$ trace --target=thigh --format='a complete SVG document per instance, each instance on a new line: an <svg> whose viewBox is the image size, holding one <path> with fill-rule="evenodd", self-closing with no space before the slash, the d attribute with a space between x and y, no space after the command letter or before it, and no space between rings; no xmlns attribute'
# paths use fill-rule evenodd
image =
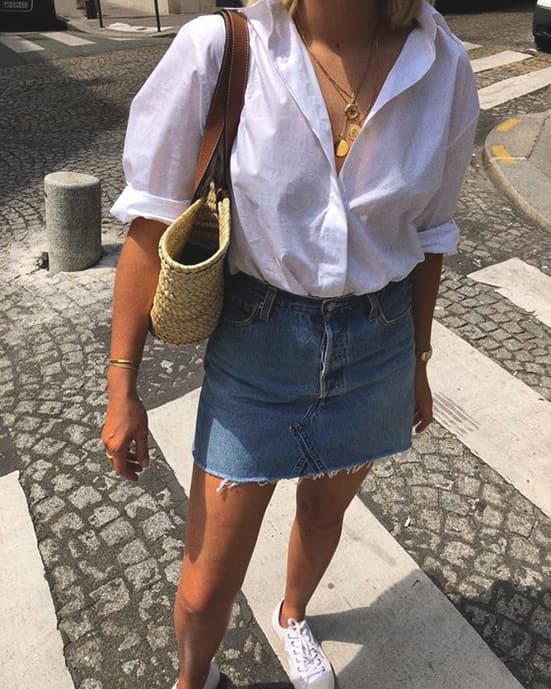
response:
<svg viewBox="0 0 551 689"><path fill-rule="evenodd" d="M312 521L318 522L322 525L329 524L340 519L360 487L373 465L370 462L354 473L343 470L332 476L324 476L304 479L299 482L296 498L297 502L297 513L306 513Z"/></svg>
<svg viewBox="0 0 551 689"><path fill-rule="evenodd" d="M215 595L217 590L223 597L229 592L237 593L241 586L258 534L265 511L274 489L274 484L242 483L217 491L222 480L206 472L194 464L188 507L184 553L180 586L185 587L187 595L202 597L199 590L207 597Z"/></svg>

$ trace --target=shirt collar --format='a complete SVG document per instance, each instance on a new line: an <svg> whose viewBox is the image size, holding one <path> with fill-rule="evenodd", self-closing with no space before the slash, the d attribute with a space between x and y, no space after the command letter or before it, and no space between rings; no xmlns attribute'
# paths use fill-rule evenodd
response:
<svg viewBox="0 0 551 689"><path fill-rule="evenodd" d="M279 0L261 0L243 10L247 15L253 28L268 51L278 72L319 141L330 162L334 166L333 134L327 111L310 57L290 16ZM409 35L366 120L365 125L390 101L419 81L430 69L435 59L435 43L437 31L436 10L424 0L420 1L416 17L417 25Z"/></svg>

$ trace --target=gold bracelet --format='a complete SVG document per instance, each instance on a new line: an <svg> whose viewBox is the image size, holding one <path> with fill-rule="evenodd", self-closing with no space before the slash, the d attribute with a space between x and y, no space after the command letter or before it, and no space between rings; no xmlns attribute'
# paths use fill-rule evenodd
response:
<svg viewBox="0 0 551 689"><path fill-rule="evenodd" d="M140 362L136 362L132 360L124 359L110 359L110 363L114 364L115 363L128 364L136 366L140 366L139 365Z"/></svg>
<svg viewBox="0 0 551 689"><path fill-rule="evenodd" d="M133 371L138 372L138 366L128 363L124 363L117 361L110 361L109 366Z"/></svg>

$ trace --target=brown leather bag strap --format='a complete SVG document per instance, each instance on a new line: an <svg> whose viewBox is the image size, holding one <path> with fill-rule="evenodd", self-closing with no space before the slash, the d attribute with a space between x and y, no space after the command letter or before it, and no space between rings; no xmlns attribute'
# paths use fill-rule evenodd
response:
<svg viewBox="0 0 551 689"><path fill-rule="evenodd" d="M226 29L226 40L222 64L206 121L205 129L199 153L194 183L193 201L205 195L211 180L216 176L216 182L227 189L229 185L229 159L239 123L243 105L248 74L249 58L249 42L246 16L237 11L223 9L216 13L223 15Z"/></svg>

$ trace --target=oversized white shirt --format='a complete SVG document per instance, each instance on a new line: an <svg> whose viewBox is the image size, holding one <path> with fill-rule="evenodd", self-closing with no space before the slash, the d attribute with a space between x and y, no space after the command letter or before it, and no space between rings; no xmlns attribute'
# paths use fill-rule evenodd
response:
<svg viewBox="0 0 551 689"><path fill-rule="evenodd" d="M437 11L423 1L417 16L417 25L409 35L338 175L336 170L331 123L310 57L290 16L279 0L262 0L242 10L249 20L250 66L245 102L230 161L233 211L233 231L228 258L231 272L240 270L290 292L323 298L372 292L406 276L427 253L456 253L459 233L453 217L462 181L471 156L479 106L473 74L464 48ZM214 14L198 17L182 27L170 47L132 102L124 148L123 164L127 185L110 212L125 223L139 216L169 224L190 204L199 146L222 59L225 36L223 17Z"/></svg>

